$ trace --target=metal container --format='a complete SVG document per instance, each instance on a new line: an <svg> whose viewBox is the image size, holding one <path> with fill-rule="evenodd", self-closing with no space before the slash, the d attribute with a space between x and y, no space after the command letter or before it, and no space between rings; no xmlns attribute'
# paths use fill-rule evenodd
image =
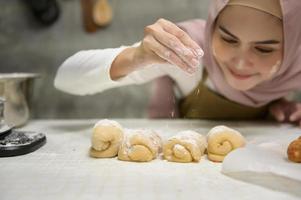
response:
<svg viewBox="0 0 301 200"><path fill-rule="evenodd" d="M39 77L39 74L29 73L0 73L0 98L5 99L4 108L4 119L5 123L11 127L19 127L25 124L29 120L30 116L30 105L33 89L33 83L35 78Z"/></svg>

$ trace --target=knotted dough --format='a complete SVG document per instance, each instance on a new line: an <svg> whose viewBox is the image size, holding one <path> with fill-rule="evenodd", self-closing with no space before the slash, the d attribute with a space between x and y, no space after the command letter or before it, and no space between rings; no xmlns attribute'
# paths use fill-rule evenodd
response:
<svg viewBox="0 0 301 200"><path fill-rule="evenodd" d="M185 130L187 131L182 131L168 139L163 146L163 150L164 158L169 161L177 162L181 162L185 163L190 162L198 162L201 158L202 154L203 155L206 148L207 144L205 137L198 133L194 131L190 130Z"/></svg>
<svg viewBox="0 0 301 200"><path fill-rule="evenodd" d="M156 158L159 153L161 152L162 146L162 142L160 137L157 133L152 130L142 129L129 129L125 132L122 143L118 152L118 158L119 160L128 161L143 162L147 162L152 160Z"/></svg>
<svg viewBox="0 0 301 200"><path fill-rule="evenodd" d="M213 128L208 132L207 136L208 148L207 146L208 159L215 162L222 162L224 158L228 153L237 148L242 147L245 145L245 140L243 136L237 131L228 127L224 126L217 126Z"/></svg>
<svg viewBox="0 0 301 200"><path fill-rule="evenodd" d="M114 157L117 155L123 136L124 135L122 126L117 122L116 121L104 119L97 122L94 127L93 130L91 142L92 145L90 149L90 156L92 157L99 158L103 158Z"/></svg>

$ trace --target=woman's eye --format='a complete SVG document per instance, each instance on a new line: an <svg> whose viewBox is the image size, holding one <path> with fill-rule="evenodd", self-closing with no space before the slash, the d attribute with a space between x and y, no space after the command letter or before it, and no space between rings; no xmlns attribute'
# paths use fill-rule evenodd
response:
<svg viewBox="0 0 301 200"><path fill-rule="evenodd" d="M256 50L262 53L270 53L274 51L273 49L264 48L256 47L255 48Z"/></svg>
<svg viewBox="0 0 301 200"><path fill-rule="evenodd" d="M236 44L238 42L236 40L230 39L223 37L221 37L221 39L228 43L232 44Z"/></svg>

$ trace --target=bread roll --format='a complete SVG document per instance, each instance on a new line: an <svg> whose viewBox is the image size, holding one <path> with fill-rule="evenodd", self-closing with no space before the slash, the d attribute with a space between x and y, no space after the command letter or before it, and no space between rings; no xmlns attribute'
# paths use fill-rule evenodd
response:
<svg viewBox="0 0 301 200"><path fill-rule="evenodd" d="M96 123L93 129L93 131L91 141L90 156L92 157L99 158L103 158L114 157L117 155L123 136L123 129L121 125L117 122L112 120L110 120L104 119L106 120L101 120Z"/></svg>
<svg viewBox="0 0 301 200"><path fill-rule="evenodd" d="M165 143L163 146L163 150L164 158L169 161L176 162L181 162L185 163L190 162L198 162L201 158L202 154L203 155L206 148L207 144L205 137L198 133L194 131L188 130L180 132L174 136L170 137Z"/></svg>
<svg viewBox="0 0 301 200"><path fill-rule="evenodd" d="M215 162L222 162L225 156L233 150L237 148L245 146L245 140L243 136L237 131L228 127L224 126L217 126L213 128L208 132L207 136L208 148L207 146L208 159Z"/></svg>
<svg viewBox="0 0 301 200"><path fill-rule="evenodd" d="M160 136L155 132L153 130L141 129L132 130L128 129L125 133L123 139L123 141L118 152L118 158L119 160L128 161L143 162L147 162L152 160L156 158L159 153L161 152L162 146L162 142Z"/></svg>

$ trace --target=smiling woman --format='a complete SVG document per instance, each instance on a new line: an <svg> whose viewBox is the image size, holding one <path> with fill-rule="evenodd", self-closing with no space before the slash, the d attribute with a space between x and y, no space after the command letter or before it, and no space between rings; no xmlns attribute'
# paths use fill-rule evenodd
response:
<svg viewBox="0 0 301 200"><path fill-rule="evenodd" d="M282 60L283 52L283 31L281 18L279 18L268 13L249 7L238 4L238 5L232 3L221 12L218 18L214 29L212 41L212 49L214 57L221 68L227 81L233 88L244 91L250 89L263 82L271 79L279 69ZM240 22L244 20L244 24ZM277 8L280 12L280 7Z"/></svg>
<svg viewBox="0 0 301 200"><path fill-rule="evenodd" d="M154 99L158 106L158 116L176 116L169 113L161 114L160 112L167 110L172 113L178 113L183 118L216 119L262 119L268 115L268 111L278 119L289 119L293 122L301 123L301 108L290 102L284 102L274 110L273 105L279 105L277 101L283 98L291 92L301 89L301 73L300 64L301 25L298 20L300 16L301 1L275 0L232 0L226 1L216 0L212 2L207 21L196 19L176 24L164 19L159 19L155 23L145 27L143 39L131 46L109 49L82 51L67 59L59 69L55 81L55 85L58 89L75 94L83 95L101 92L110 88L133 84L142 84L162 76L168 76L173 80L168 83L174 84L177 94L175 99L171 92L164 89L174 89L160 85Z"/></svg>

